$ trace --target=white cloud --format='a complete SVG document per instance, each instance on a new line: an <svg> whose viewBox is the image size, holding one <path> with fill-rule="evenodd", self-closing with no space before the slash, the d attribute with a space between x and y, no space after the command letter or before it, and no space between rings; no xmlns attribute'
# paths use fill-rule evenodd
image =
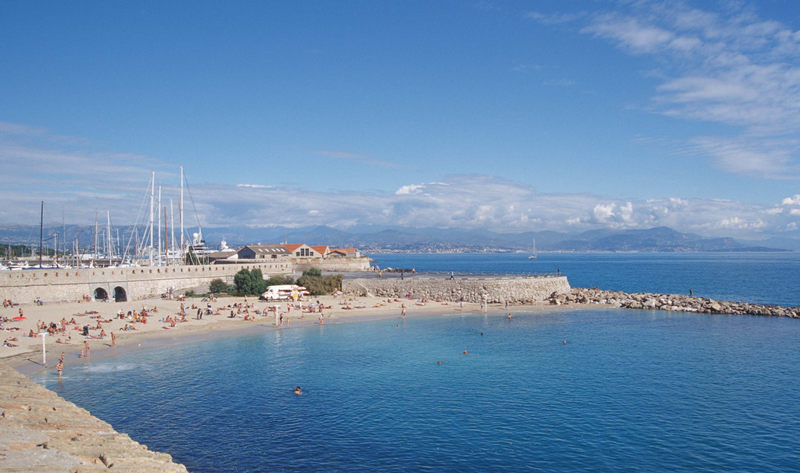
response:
<svg viewBox="0 0 800 473"><path fill-rule="evenodd" d="M269 189L273 187L274 186L255 184L237 184L236 187L242 188L263 189Z"/></svg>
<svg viewBox="0 0 800 473"><path fill-rule="evenodd" d="M405 185L396 190L395 195L407 195L414 194L424 187L424 185L415 185Z"/></svg>
<svg viewBox="0 0 800 473"><path fill-rule="evenodd" d="M489 229L500 232L518 232L536 230L577 231L601 228L647 228L662 226L708 235L754 237L789 231L800 214L800 194L787 197L774 205L764 206L737 201L673 197L640 201L582 194L544 194L527 185L487 175L456 175L435 182L409 183L392 190L365 192L326 192L249 183L227 185L217 182L194 183L187 191L187 227L199 221L204 226L252 225L291 226L326 225L342 228L354 225L362 225ZM113 221L118 224L143 223L148 213L150 169L165 170L155 176L163 185L163 206L171 199L177 204L177 178L174 167L147 157L76 149L64 150L50 142L46 132L29 132L23 127L16 136L7 132L0 138L0 163L5 165L7 184L0 188L0 224L38 222L39 202L44 199L46 221L61 220L62 211L66 222L90 225L96 212L110 211ZM7 165L20 162L36 162L36 167ZM20 132L26 139L36 135L34 142L19 142ZM51 170L42 174L40 164ZM16 130L11 125L3 130Z"/></svg>
<svg viewBox="0 0 800 473"><path fill-rule="evenodd" d="M375 158L371 156L347 151L333 150L316 150L312 152L317 155L332 159L359 162L363 164L375 166L392 168L401 166L398 163L390 161Z"/></svg>
<svg viewBox="0 0 800 473"><path fill-rule="evenodd" d="M699 137L693 140L722 169L729 172L764 178L798 178L798 159L800 152L800 102L797 98L800 85L800 31L794 31L778 21L764 20L743 4L733 3L718 11L704 11L691 7L684 2L667 2L638 1L625 3L617 12L589 15L580 31L611 42L630 54L651 56L659 70L650 76L662 78L654 93L650 110L678 119L709 122L735 127L738 133L732 137Z"/></svg>
<svg viewBox="0 0 800 473"><path fill-rule="evenodd" d="M795 194L794 196L788 197L784 199L781 203L781 204L786 206L793 205L800 205L800 194Z"/></svg>

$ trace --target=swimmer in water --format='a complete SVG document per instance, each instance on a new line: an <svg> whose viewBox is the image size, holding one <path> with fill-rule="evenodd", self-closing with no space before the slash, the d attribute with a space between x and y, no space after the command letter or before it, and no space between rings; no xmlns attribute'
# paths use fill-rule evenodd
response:
<svg viewBox="0 0 800 473"><path fill-rule="evenodd" d="M302 394L302 390L300 386L296 386L296 387L293 392L296 395L300 395Z"/></svg>
<svg viewBox="0 0 800 473"><path fill-rule="evenodd" d="M565 341L564 339L562 342L563 345L566 345L567 343L566 339Z"/></svg>
<svg viewBox="0 0 800 473"><path fill-rule="evenodd" d="M512 314L510 313L507 314L507 319L510 320L513 318Z"/></svg>

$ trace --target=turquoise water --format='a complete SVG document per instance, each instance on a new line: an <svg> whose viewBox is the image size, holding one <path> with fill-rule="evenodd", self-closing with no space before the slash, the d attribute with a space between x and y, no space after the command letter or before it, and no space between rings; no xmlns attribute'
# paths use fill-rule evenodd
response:
<svg viewBox="0 0 800 473"><path fill-rule="evenodd" d="M567 276L572 287L596 287L612 290L677 294L687 294L691 287L695 296L726 300L800 307L800 287L797 282L800 271L800 253L790 252L772 253L539 253L537 260L529 260L527 254L380 254L370 255L380 267L413 268L420 272L493 273L527 274L534 273L554 273L558 271Z"/></svg>
<svg viewBox="0 0 800 473"><path fill-rule="evenodd" d="M70 357L61 383L50 373L33 378L156 450L168 452L194 472L452 471L469 472L506 471L600 471L783 472L800 470L800 354L800 322L791 319L622 310L587 310L518 314L510 321L502 314L474 314L385 320L281 330L255 328L251 334L139 351L84 363ZM295 384L304 387L302 396L292 395Z"/></svg>

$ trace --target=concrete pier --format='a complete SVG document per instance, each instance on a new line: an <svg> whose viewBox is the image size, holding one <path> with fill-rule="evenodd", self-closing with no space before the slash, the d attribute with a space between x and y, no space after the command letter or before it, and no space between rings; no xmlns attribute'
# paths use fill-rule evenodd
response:
<svg viewBox="0 0 800 473"><path fill-rule="evenodd" d="M118 433L107 423L94 417L90 413L37 384L4 363L0 362L0 471L9 472L87 473L105 471L116 471L130 473L186 473L187 469L182 465L173 462L170 455L151 451L125 434Z"/></svg>

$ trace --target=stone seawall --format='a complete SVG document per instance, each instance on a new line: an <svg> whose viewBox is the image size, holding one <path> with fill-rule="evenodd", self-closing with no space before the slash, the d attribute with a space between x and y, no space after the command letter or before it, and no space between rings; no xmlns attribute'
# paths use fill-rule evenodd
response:
<svg viewBox="0 0 800 473"><path fill-rule="evenodd" d="M206 287L211 280L219 278L228 283L233 283L233 277L240 269L260 269L264 275L291 274L294 269L291 263L253 263L247 264L147 267L73 269L49 269L0 272L0 298L12 300L16 302L31 302L38 297L44 302L77 301L84 295L94 296L97 289L101 289L113 300L116 291L123 291L127 300L142 299L160 295L170 290L177 291Z"/></svg>
<svg viewBox="0 0 800 473"><path fill-rule="evenodd" d="M313 268L319 269L324 272L328 273L343 272L361 272L370 270L370 259L366 257L361 257L357 258L324 258L304 259L296 258L292 261L296 271L301 272Z"/></svg>
<svg viewBox="0 0 800 473"><path fill-rule="evenodd" d="M343 284L343 293L350 296L364 296L368 295L391 298L406 298L409 294L415 299L454 301L462 300L473 303L497 303L522 304L543 301L553 294L569 294L570 288L567 278L563 276L523 277L493 277L448 279L416 276L403 279L394 278L390 279L344 279Z"/></svg>
<svg viewBox="0 0 800 473"><path fill-rule="evenodd" d="M558 305L571 303L609 305L615 307L650 310L661 310L715 314L748 315L777 316L800 318L800 307L786 307L774 305L762 305L743 302L719 301L707 298L670 294L636 293L629 293L596 289L573 288L570 293L553 294L547 299L551 304Z"/></svg>
<svg viewBox="0 0 800 473"><path fill-rule="evenodd" d="M129 473L187 473L185 466L173 462L171 455L151 451L125 434L118 433L107 423L94 417L90 413L37 384L4 363L0 363L0 471L9 472L87 473L105 471L117 471Z"/></svg>

